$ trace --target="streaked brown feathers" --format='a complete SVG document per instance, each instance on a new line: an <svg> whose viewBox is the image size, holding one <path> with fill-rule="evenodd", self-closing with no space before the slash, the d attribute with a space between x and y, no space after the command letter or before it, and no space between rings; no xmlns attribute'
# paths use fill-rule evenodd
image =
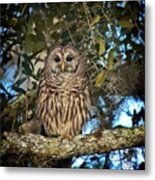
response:
<svg viewBox="0 0 155 180"><path fill-rule="evenodd" d="M88 79L86 72L87 69L85 60L76 49L68 46L64 46L66 47L57 48L52 51L47 58L45 63L44 72L39 86L37 102L36 107L36 112L38 119L44 127L45 131L49 136L54 135L60 135L62 136L73 135L73 136L79 133L83 125L90 117L90 105L91 107ZM65 65L65 71L61 72L61 61L64 61ZM57 54L57 50L60 57L60 62L54 59ZM67 56L71 56L66 61Z"/></svg>

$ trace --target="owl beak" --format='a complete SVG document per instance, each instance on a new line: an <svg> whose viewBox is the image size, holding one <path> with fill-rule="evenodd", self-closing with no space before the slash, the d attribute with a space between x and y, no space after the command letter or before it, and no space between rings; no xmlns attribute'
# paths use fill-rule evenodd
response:
<svg viewBox="0 0 155 180"><path fill-rule="evenodd" d="M61 67L62 72L64 72L65 66L65 62L63 61L62 60Z"/></svg>

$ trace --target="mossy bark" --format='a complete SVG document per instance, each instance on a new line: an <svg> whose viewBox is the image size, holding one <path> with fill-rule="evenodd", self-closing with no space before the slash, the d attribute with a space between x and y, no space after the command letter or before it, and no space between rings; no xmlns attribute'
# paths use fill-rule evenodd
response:
<svg viewBox="0 0 155 180"><path fill-rule="evenodd" d="M54 161L66 159L70 158L74 156L86 155L98 153L104 153L113 150L145 145L144 144L145 139L144 126L127 129L125 128L121 128L101 131L101 132L89 135L78 135L72 138L67 138L67 139L59 137L55 138L51 137L52 138L47 138L40 135L33 134L29 133L23 135L15 133L4 133L4 137L1 142L0 152L1 158L5 156L9 157L13 156L18 158L20 155L20 159L24 159L28 157L30 161L31 161L37 166L44 166L49 159L54 162Z"/></svg>

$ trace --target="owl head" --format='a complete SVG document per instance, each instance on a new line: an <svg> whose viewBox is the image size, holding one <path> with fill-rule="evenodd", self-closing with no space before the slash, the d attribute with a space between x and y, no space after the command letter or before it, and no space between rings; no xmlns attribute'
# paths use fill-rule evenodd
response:
<svg viewBox="0 0 155 180"><path fill-rule="evenodd" d="M82 57L78 50L72 46L68 45L64 46L58 46L52 50L49 54L47 58L46 65L51 72L56 74L67 73L72 74L77 72L80 64L82 60Z"/></svg>

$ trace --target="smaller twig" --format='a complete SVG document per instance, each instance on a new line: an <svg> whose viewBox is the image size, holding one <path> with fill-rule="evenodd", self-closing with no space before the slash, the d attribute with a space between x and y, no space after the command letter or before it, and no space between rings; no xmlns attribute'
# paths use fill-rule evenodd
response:
<svg viewBox="0 0 155 180"><path fill-rule="evenodd" d="M30 81L30 77L28 76L27 82L26 93L25 106L25 121L29 120L28 119L28 97L27 99L28 94L28 90Z"/></svg>
<svg viewBox="0 0 155 180"><path fill-rule="evenodd" d="M104 8L102 8L102 12L105 17L110 24L114 24L113 23L104 11Z"/></svg>
<svg viewBox="0 0 155 180"><path fill-rule="evenodd" d="M13 119L11 129L11 131L13 131L16 119L16 115Z"/></svg>
<svg viewBox="0 0 155 180"><path fill-rule="evenodd" d="M130 13L133 21L134 21L135 26L139 32L140 30L140 29L135 19L131 10L129 10Z"/></svg>
<svg viewBox="0 0 155 180"><path fill-rule="evenodd" d="M71 33L67 22L63 19L65 26L68 32L68 33L73 45L75 46L76 44Z"/></svg>
<svg viewBox="0 0 155 180"><path fill-rule="evenodd" d="M25 6L22 8L22 10L21 14L23 15L28 4L27 3L23 5Z"/></svg>
<svg viewBox="0 0 155 180"><path fill-rule="evenodd" d="M57 8L56 8L60 16L62 17L63 21L68 33L73 45L75 46L76 44L74 40L70 30L68 24L63 17L61 11Z"/></svg>
<svg viewBox="0 0 155 180"><path fill-rule="evenodd" d="M91 29L91 25L88 13L87 8L87 6L85 2L83 2L84 11L87 19L87 24L88 22L89 29Z"/></svg>
<svg viewBox="0 0 155 180"><path fill-rule="evenodd" d="M47 46L50 47L52 46L52 40L50 35L50 31L48 29L47 18L44 11L41 9L41 13L44 21L45 27L45 29L44 34L43 32L46 42Z"/></svg>
<svg viewBox="0 0 155 180"><path fill-rule="evenodd" d="M85 3L85 8L86 6L87 13L91 22L92 22L93 19L89 10L87 3Z"/></svg>

